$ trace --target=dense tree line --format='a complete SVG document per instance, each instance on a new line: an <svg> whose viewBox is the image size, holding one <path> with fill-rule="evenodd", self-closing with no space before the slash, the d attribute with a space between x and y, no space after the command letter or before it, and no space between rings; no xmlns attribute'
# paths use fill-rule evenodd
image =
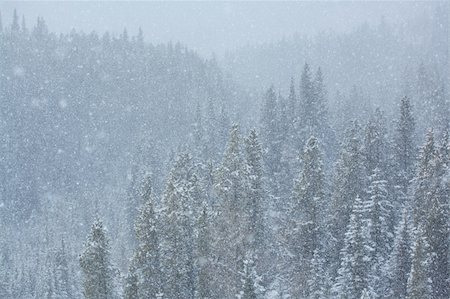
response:
<svg viewBox="0 0 450 299"><path fill-rule="evenodd" d="M117 176L129 186L122 196L107 202L86 192L84 201L63 204L65 199L53 196L44 201L8 188L18 185L2 184L2 204L21 203L13 209L2 209L2 219L14 219L27 199L26 207L40 206L20 216L33 233L2 231L0 262L0 298L265 298L420 298L443 299L449 297L450 271L449 258L450 142L448 117L448 95L434 84L423 83L423 95L429 105L413 105L410 97L421 98L418 93L390 101L393 113L387 114L381 108L344 112L330 105L322 70L305 63L299 76L285 82L290 91L285 95L272 86L264 93L260 106L254 105L253 111L260 110L258 123L233 115L228 106L233 100L217 66L178 46L152 46L143 42L141 33L130 39L125 31L120 37L89 35L74 32L58 37L48 32L42 18L30 33L15 14L12 25L0 31L1 67L2 134L8 145L3 147L3 179L28 175L27 192L39 194L31 189L42 185L38 174L49 165L62 165L63 180L72 181L87 174L63 168L70 155L81 155L69 144L50 143L49 150L61 149L60 157L52 151L46 158L59 160L63 164L33 163L47 147L33 144L49 138L78 142L77 134L85 134L95 142L105 142L101 133L115 117L120 119L120 129L109 133L114 142L125 143L135 154L128 161L128 175ZM112 145L98 148L107 151L104 156L110 172L118 162ZM35 135L44 130L26 127L36 123L48 125L53 134ZM94 181L106 171L93 162L92 176ZM83 126L91 124L100 135L89 135ZM355 86L346 97L356 102L358 91ZM45 66L44 76L33 76L32 65L37 71ZM23 163L21 168L7 168L10 162ZM113 185L109 184L101 190L107 195ZM44 100L57 102L54 107ZM427 68L420 65L419 73Z"/></svg>
<svg viewBox="0 0 450 299"><path fill-rule="evenodd" d="M286 122L282 111L289 100L276 96L272 87L267 91L259 130L264 138L260 141L256 130L250 130L248 137L242 139L239 126L232 125L222 159L213 169L211 185L201 176L209 160L202 150L191 156L183 152L176 158L161 200L148 200L151 187L144 184L143 203L136 227L137 237L145 214L146 232L153 237L137 247L137 251L151 248L139 265L143 269L150 267L150 277L142 270L138 275L133 262L130 270L137 283L127 285L125 294L139 294L140 289L152 288L151 295L137 295L133 298L234 298L290 297L298 298L449 298L449 261L449 145L448 128L439 132L439 142L435 142L435 132L430 128L422 146L417 147L416 122L408 97L401 98L395 129L388 130L383 112L378 108L366 123L350 122L339 147L340 152L332 170L324 167L324 140L333 133L326 121L327 112L323 110L319 91L305 92L304 88L320 88L309 75L309 66L305 64L299 95L293 99L300 110L298 120ZM288 172L297 174L280 179L281 169L289 166L294 167ZM283 146L290 146L299 154L282 157L288 151L279 151ZM314 126L309 121L323 116L321 122ZM298 141L305 141L302 149L296 151ZM291 134L279 129L284 125ZM155 215L153 205L161 212Z"/></svg>
<svg viewBox="0 0 450 299"><path fill-rule="evenodd" d="M27 219L32 211L39 207L41 197L47 193L77 193L105 188L110 184L120 184L131 160L140 165L142 158L151 159L148 155L149 146L156 157L164 148L187 138L194 115L186 113L192 103L205 104L211 102L211 113L234 114L234 103L237 95L232 83L225 77L215 61L203 59L181 44L152 45L144 42L141 29L136 36L130 36L125 29L118 37L107 33L101 36L94 32L87 34L73 30L68 34L57 35L49 31L44 19L38 18L37 23L30 29L15 11L11 25L0 29L0 74L1 130L4 141L1 148L2 190L2 201L8 210L7 216L13 215L10 220Z"/></svg>

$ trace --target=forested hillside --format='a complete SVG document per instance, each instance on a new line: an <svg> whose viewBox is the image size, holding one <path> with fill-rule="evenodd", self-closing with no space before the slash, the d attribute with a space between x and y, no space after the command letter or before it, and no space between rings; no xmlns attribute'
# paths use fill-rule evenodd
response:
<svg viewBox="0 0 450 299"><path fill-rule="evenodd" d="M376 24L363 23L346 33L336 32L332 28L312 36L299 33L292 36L287 36L281 40L268 43L246 45L229 52L222 61L225 69L230 72L237 81L251 90L261 90L272 84L281 89L286 90L288 81L293 77L299 77L305 60L314 65L319 65L326 74L325 81L328 87L331 105L339 105L339 94L349 94L353 88L358 97L351 100L351 105L359 105L362 101L365 109L373 109L380 106L388 112L392 111L392 98L400 98L405 95L412 96L418 87L417 82L418 75L422 86L440 85L449 81L448 30L448 12L445 5L438 6L433 10L425 10L414 18L403 21L381 17ZM418 74L420 63L426 67ZM418 104L427 99L417 99Z"/></svg>
<svg viewBox="0 0 450 299"><path fill-rule="evenodd" d="M450 105L448 75L448 50L443 52L445 30L427 42L413 42L383 22L377 30L363 26L351 34L311 37L249 51L252 60L234 60L232 70L226 59L205 59L181 44L152 45L141 30L135 35L73 32L58 35L49 31L43 18L30 26L14 12L12 23L0 25L0 177L0 298L87 298L92 299L133 298L236 298L449 299L450 293ZM254 69L241 71L254 63L264 71L264 78L254 78ZM316 40L314 48L299 50L307 40ZM348 49L352 43L360 44L357 55ZM432 19L441 25L446 24L441 14ZM339 52L332 52L337 41ZM221 62L231 75L222 70Z"/></svg>

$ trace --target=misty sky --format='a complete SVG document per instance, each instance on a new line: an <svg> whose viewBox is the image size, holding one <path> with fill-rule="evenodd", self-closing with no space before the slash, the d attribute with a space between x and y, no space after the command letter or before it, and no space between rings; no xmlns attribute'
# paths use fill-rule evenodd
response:
<svg viewBox="0 0 450 299"><path fill-rule="evenodd" d="M212 52L220 54L246 44L275 41L291 35L296 32L310 34L319 31L331 29L343 32L363 22L377 23L383 15L390 21L401 22L431 9L429 2L287 2L139 2L32 2L0 1L0 9L4 23L10 23L13 9L17 9L20 16L25 15L30 28L38 16L44 16L51 31L58 32L67 32L74 28L89 32L93 30L100 32L109 31L118 34L126 27L130 34L135 34L140 26L143 28L147 41L158 43L170 41L179 41L207 56Z"/></svg>

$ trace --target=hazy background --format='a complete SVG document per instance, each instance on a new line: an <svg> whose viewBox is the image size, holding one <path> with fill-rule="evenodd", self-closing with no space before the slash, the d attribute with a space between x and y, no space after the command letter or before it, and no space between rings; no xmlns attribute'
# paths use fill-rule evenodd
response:
<svg viewBox="0 0 450 299"><path fill-rule="evenodd" d="M0 1L0 9L4 23L10 23L15 8L20 16L25 15L29 26L33 25L38 16L44 17L51 31L67 33L73 28L87 32L95 30L100 33L109 31L119 35L126 26L129 34L135 34L142 26L147 42L160 43L171 41L180 41L203 55L209 55L213 52L220 55L227 51L243 45L264 42L273 42L296 33L311 35L326 30L346 32L363 22L374 24L379 22L382 16L394 23L401 24L424 14L429 14L434 10L435 2L422 2L394 1L390 2L378 1L345 2L341 1L329 2L264 2L119 2L94 2L82 1L76 2L56 1L52 2Z"/></svg>

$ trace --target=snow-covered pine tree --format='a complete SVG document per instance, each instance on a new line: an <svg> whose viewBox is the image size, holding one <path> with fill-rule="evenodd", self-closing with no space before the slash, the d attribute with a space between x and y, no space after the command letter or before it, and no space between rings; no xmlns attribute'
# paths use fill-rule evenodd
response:
<svg viewBox="0 0 450 299"><path fill-rule="evenodd" d="M380 262L385 262L391 251L391 247L393 239L393 234L390 225L390 220L392 216L392 205L389 201L389 197L387 191L387 182L382 176L382 172L377 168L375 168L370 178L370 182L368 190L368 195L373 207L371 212L372 230L373 240L375 244L375 253Z"/></svg>
<svg viewBox="0 0 450 299"><path fill-rule="evenodd" d="M412 254L412 262L407 284L407 294L406 299L430 299L434 298L432 295L432 283L430 275L431 254L429 245L423 228L419 226L415 231L413 251Z"/></svg>
<svg viewBox="0 0 450 299"><path fill-rule="evenodd" d="M257 256L264 250L267 236L264 225L264 211L267 207L263 182L262 150L256 130L252 129L245 141L245 173L247 182L246 191L246 204L245 211L248 217L247 222L248 233L247 231L249 249L256 253Z"/></svg>
<svg viewBox="0 0 450 299"><path fill-rule="evenodd" d="M139 211L135 224L135 232L137 244L130 266L130 273L127 279L127 286L131 288L137 288L138 298L155 298L157 294L162 291L162 281L160 265L160 248L158 230L158 226L156 216L154 209L155 199L153 195L150 177L146 177L143 184L141 194L142 205ZM133 293L137 291L126 288L126 292Z"/></svg>
<svg viewBox="0 0 450 299"><path fill-rule="evenodd" d="M213 298L214 291L211 284L213 273L213 269L211 264L212 260L211 236L210 225L210 212L206 203L204 201L202 208L197 224L197 233L195 257L196 284L195 291L196 291L195 298L204 299Z"/></svg>
<svg viewBox="0 0 450 299"><path fill-rule="evenodd" d="M400 185L405 196L407 195L409 186L414 174L415 154L416 150L415 139L415 120L412 113L412 106L409 98L405 97L401 99L400 110L400 116L397 125L395 141L395 149L397 165L399 169L398 174L398 184Z"/></svg>
<svg viewBox="0 0 450 299"><path fill-rule="evenodd" d="M385 124L386 122L383 112L377 107L374 114L367 124L365 128L364 144L363 148L364 158L364 164L368 175L371 176L376 167L382 174L384 176L388 170L387 167L387 163L388 149L386 137L387 131Z"/></svg>
<svg viewBox="0 0 450 299"><path fill-rule="evenodd" d="M303 292L307 290L306 282L310 274L311 266L311 262L313 258L314 252L320 248L321 218L321 212L324 207L325 187L325 178L323 170L322 156L318 139L311 135L304 148L301 158L303 168L298 177L295 183L292 198L293 208L292 206L291 217L295 228L291 235L292 249L295 255L293 262L292 283L294 288ZM308 296L306 293L302 296Z"/></svg>
<svg viewBox="0 0 450 299"><path fill-rule="evenodd" d="M412 246L411 242L410 229L411 225L408 219L409 214L407 209L404 208L402 214L400 221L395 230L395 239L393 244L393 248L388 261L385 265L385 276L384 283L386 288L388 289L386 293L386 298L399 299L405 298L407 293L407 283L411 267L411 250Z"/></svg>
<svg viewBox="0 0 450 299"><path fill-rule="evenodd" d="M80 264L83 274L83 294L86 299L110 299L115 297L114 284L114 273L110 259L110 249L109 240L106 235L106 231L101 220L97 218L92 226L91 231L85 244L84 249L80 257Z"/></svg>
<svg viewBox="0 0 450 299"><path fill-rule="evenodd" d="M354 203L350 220L347 230L345 234L344 246L340 253L341 257L341 262L335 284L333 285L332 294L335 298L356 299L360 298L364 289L370 288L370 272L372 268L373 262L372 258L374 249L374 245L371 239L371 234L370 230L371 226L370 215L370 206L367 201L363 201L357 196Z"/></svg>
<svg viewBox="0 0 450 299"><path fill-rule="evenodd" d="M390 225L393 211L391 202L389 200L386 180L383 179L382 174L379 168L375 168L371 177L370 178L370 184L368 190L368 205L370 208L369 215L371 223L370 231L371 237L374 247L371 257L373 260L370 279L371 279L370 285L373 292L372 296L375 298L385 298L386 291L383 284L383 267L388 259L391 250L393 235Z"/></svg>
<svg viewBox="0 0 450 299"><path fill-rule="evenodd" d="M236 123L231 129L229 139L222 161L221 165L217 171L215 188L218 200L218 215L216 218L215 233L216 237L215 248L215 255L220 257L221 262L217 264L217 272L221 279L220 283L217 287L220 294L226 294L226 296L234 296L237 292L240 286L240 278L238 274L240 270L240 263L245 252L244 248L246 240L246 219L245 208L247 205L247 194L245 168L245 163L242 156L239 127Z"/></svg>
<svg viewBox="0 0 450 299"><path fill-rule="evenodd" d="M161 235L162 237L161 243L162 265L164 276L164 285L163 289L164 295L169 298L193 298L195 291L194 262L193 252L194 248L193 215L192 207L197 204L198 186L198 181L190 155L186 153L178 154L169 176L163 196L164 216Z"/></svg>
<svg viewBox="0 0 450 299"><path fill-rule="evenodd" d="M285 98L279 95L277 101L278 105L278 117L276 123L278 133L276 142L277 154L279 158L278 172L274 176L277 186L279 187L277 196L281 199L289 194L292 190L292 166L296 164L297 160L293 156L296 152L297 147L293 148L292 147L293 140L292 140L290 131L292 130L290 123L288 121L288 103Z"/></svg>
<svg viewBox="0 0 450 299"><path fill-rule="evenodd" d="M316 107L317 116L316 114L316 128L314 133L317 138L322 141L326 155L326 159L331 162L331 158L333 155L333 148L335 141L334 134L330 126L328 114L327 91L324 82L323 74L321 68L319 67L316 72L313 82L313 86L314 104Z"/></svg>
<svg viewBox="0 0 450 299"><path fill-rule="evenodd" d="M424 222L424 229L430 249L431 255L430 273L432 284L432 299L450 298L450 266L449 262L450 244L450 232L449 221L450 217L449 208L449 203L450 187L449 182L445 182L448 170L443 161L444 157L439 152L435 157L435 178L433 182L431 201L427 203Z"/></svg>
<svg viewBox="0 0 450 299"><path fill-rule="evenodd" d="M420 151L419 161L416 175L414 179L414 192L412 206L414 215L415 227L423 223L427 209L427 207L431 202L434 193L433 191L436 174L437 151L435 145L434 138L434 134L432 130L428 130L426 137L426 140Z"/></svg>
<svg viewBox="0 0 450 299"><path fill-rule="evenodd" d="M280 112L276 94L273 86L267 90L265 95L263 108L260 122L262 143L264 150L264 162L268 177L268 184L273 195L278 196L281 187L279 182L281 155L280 146L281 148L281 137L279 125L279 116Z"/></svg>
<svg viewBox="0 0 450 299"><path fill-rule="evenodd" d="M367 179L363 163L363 159L361 147L361 128L355 120L351 125L346 132L345 140L344 140L339 158L335 166L333 182L332 199L330 210L329 224L333 241L330 248L328 248L329 259L333 262L331 267L335 268L339 266L339 252L343 247L345 231L348 226L353 205L354 199L358 197L363 201L366 193Z"/></svg>

